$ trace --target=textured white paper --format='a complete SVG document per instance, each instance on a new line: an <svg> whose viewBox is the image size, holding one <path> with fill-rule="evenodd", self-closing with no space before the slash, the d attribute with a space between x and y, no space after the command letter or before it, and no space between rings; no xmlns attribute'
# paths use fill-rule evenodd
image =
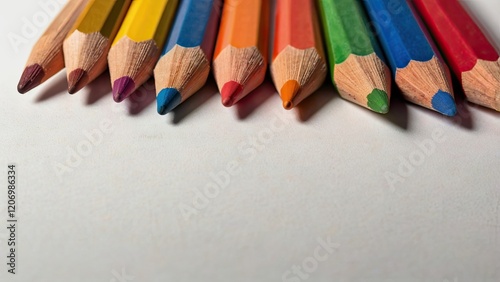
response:
<svg viewBox="0 0 500 282"><path fill-rule="evenodd" d="M52 2L60 9L62 0L7 1L0 10L1 59L0 96L0 213L0 281L115 281L343 281L431 281L435 282L500 281L500 121L498 113L458 100L459 116L451 119L393 97L391 112L386 116L373 113L341 99L329 83L303 104L304 110L284 111L270 80L240 106L223 108L213 78L201 92L166 117L157 115L153 91L117 105L110 94L109 77L104 76L74 96L65 93L65 72L61 73L42 86L24 95L17 94L16 85L32 46L47 24L37 26L30 39L23 35L24 22L43 22L46 12L40 4ZM7 242L7 166L10 162L17 165L18 221L17 275L8 274L6 262ZM500 2L496 0L469 0L466 4L500 47ZM24 36L26 41L14 46L11 42L12 35Z"/></svg>

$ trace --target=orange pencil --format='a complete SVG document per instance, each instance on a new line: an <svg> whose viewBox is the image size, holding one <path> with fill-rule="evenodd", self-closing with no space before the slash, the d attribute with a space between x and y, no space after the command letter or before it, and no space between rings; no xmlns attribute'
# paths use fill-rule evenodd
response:
<svg viewBox="0 0 500 282"><path fill-rule="evenodd" d="M296 105L319 88L326 78L327 70L320 32L317 14L314 1L308 0L277 0L275 26L273 53L271 68L271 72L274 83L283 101L283 108L290 109Z"/></svg>
<svg viewBox="0 0 500 282"><path fill-rule="evenodd" d="M269 31L269 11L270 9L268 0L226 0L224 3L220 27L214 55L213 66L214 75L222 97L222 102L224 106L228 107L233 105L262 83L264 79L267 67L268 29Z"/></svg>
<svg viewBox="0 0 500 282"><path fill-rule="evenodd" d="M24 71L18 85L18 91L23 94L44 82L60 71L64 68L63 46L63 42L67 34L68 34L81 13L86 6L88 0L70 0L64 7L34 46L30 55Z"/></svg>

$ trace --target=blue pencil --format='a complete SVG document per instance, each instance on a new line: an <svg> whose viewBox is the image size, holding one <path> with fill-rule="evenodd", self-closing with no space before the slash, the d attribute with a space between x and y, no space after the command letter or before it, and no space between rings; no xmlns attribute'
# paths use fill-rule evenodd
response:
<svg viewBox="0 0 500 282"><path fill-rule="evenodd" d="M210 71L210 63L215 45L222 5L221 0L184 0L181 3L166 45L158 62L154 71L157 94L157 107L158 113L163 115L171 111L181 103L191 96L205 84Z"/></svg>
<svg viewBox="0 0 500 282"><path fill-rule="evenodd" d="M436 111L448 116L454 116L457 112L452 90L450 73L425 27L413 8L406 0L363 0L366 8L375 27L390 64L396 84L400 89L404 97L411 102Z"/></svg>

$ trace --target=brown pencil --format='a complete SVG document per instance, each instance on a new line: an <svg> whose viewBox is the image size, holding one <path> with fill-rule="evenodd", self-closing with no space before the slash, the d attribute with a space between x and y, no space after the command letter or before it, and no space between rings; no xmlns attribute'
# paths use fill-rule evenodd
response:
<svg viewBox="0 0 500 282"><path fill-rule="evenodd" d="M79 18L63 44L65 63L67 68L68 86L68 92L72 94L80 90L86 85L92 81L105 71L107 67L107 56L113 40L116 34L132 0L91 0L82 14Z"/></svg>
<svg viewBox="0 0 500 282"><path fill-rule="evenodd" d="M70 0L52 22L34 46L29 57L24 70L17 87L19 93L24 94L47 80L64 68L63 41L79 16L87 4L88 0Z"/></svg>

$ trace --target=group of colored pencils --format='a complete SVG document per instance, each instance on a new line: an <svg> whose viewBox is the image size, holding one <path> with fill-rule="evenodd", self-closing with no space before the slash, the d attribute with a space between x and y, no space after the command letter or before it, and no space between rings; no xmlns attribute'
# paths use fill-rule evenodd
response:
<svg viewBox="0 0 500 282"><path fill-rule="evenodd" d="M272 79L286 109L291 109L314 92L323 84L330 68L330 76L341 97L376 112L385 113L389 111L392 80L408 101L450 116L457 114L449 66L460 82L468 101L500 111L500 57L497 51L458 0L224 0L95 0L70 0L35 45L18 85L18 91L24 94L66 67L69 93L75 93L91 82L109 68L113 97L116 102L122 102L154 74L157 93L157 109L160 114L168 113L195 93L205 84L211 69L219 88L224 106L230 107L257 88L264 80L269 59Z"/></svg>

